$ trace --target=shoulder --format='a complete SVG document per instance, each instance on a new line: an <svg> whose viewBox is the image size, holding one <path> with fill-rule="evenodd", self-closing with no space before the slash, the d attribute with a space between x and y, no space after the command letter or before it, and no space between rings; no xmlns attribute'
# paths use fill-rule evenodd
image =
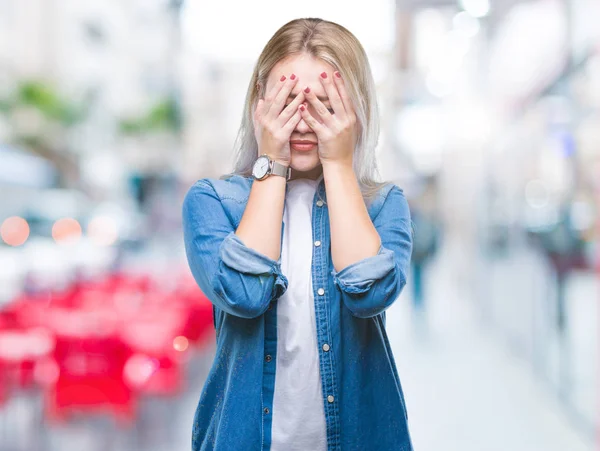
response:
<svg viewBox="0 0 600 451"><path fill-rule="evenodd" d="M374 196L369 208L369 212L372 218L376 218L381 215L395 215L401 218L408 214L409 214L409 205L402 188L393 183L384 183Z"/></svg>
<svg viewBox="0 0 600 451"><path fill-rule="evenodd" d="M193 218L211 216L220 216L229 220L236 228L241 220L249 195L252 182L251 178L236 175L232 175L222 179L208 178L204 178L197 181L190 187L183 201L182 212L184 221Z"/></svg>
<svg viewBox="0 0 600 451"><path fill-rule="evenodd" d="M239 203L244 203L247 201L252 183L252 178L237 175L233 175L223 179L209 178L204 178L197 181L190 187L186 195L186 199L193 198L197 199L206 196L222 201L231 201Z"/></svg>

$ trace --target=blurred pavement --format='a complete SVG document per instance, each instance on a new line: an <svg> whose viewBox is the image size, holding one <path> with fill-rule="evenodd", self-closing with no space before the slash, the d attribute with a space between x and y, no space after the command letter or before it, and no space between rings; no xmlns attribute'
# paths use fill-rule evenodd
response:
<svg viewBox="0 0 600 451"><path fill-rule="evenodd" d="M584 432L577 427L561 406L551 387L538 379L528 362L521 357L513 354L497 330L486 326L473 301L458 288L456 259L459 254L458 249L446 249L432 264L426 276L429 292L427 318L412 315L410 290L405 290L401 297L389 310L387 316L387 328L406 399L413 442L416 451L542 451L592 451L593 445Z"/></svg>

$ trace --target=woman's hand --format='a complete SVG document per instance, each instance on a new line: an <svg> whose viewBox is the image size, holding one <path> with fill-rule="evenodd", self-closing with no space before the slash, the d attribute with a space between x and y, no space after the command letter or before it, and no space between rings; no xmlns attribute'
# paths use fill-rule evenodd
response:
<svg viewBox="0 0 600 451"><path fill-rule="evenodd" d="M291 157L289 140L292 133L301 118L301 114L297 107L305 100L303 91L295 97L291 103L283 108L294 86L298 81L298 77L293 74L287 79L283 74L266 95L264 99L259 99L254 115L255 136L258 144L258 155L267 154L273 159L289 167Z"/></svg>
<svg viewBox="0 0 600 451"><path fill-rule="evenodd" d="M303 104L299 106L302 117L307 124L317 135L319 156L323 165L332 162L348 164L352 165L353 155L357 137L356 117L350 100L347 94L343 81L339 72L335 71L332 77L325 72L320 75L320 80L326 92L333 111L333 115L328 109L317 97L308 85L303 91L308 102L312 105L320 120L314 117Z"/></svg>

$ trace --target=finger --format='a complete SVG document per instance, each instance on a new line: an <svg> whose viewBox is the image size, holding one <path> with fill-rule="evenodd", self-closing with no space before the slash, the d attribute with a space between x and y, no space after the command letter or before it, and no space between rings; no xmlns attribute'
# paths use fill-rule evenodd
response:
<svg viewBox="0 0 600 451"><path fill-rule="evenodd" d="M330 76L328 76L327 72L322 72L319 78L327 94L330 103L332 107L335 114L341 115L345 115L345 108L340 96L336 85Z"/></svg>
<svg viewBox="0 0 600 451"><path fill-rule="evenodd" d="M255 111L255 115L262 115L265 113L263 112L265 105L265 103L263 99L259 99L256 104Z"/></svg>
<svg viewBox="0 0 600 451"><path fill-rule="evenodd" d="M263 99L259 99L256 104L255 110L252 118L254 127L256 128L256 122L260 116L261 117L263 114L264 105L264 101Z"/></svg>
<svg viewBox="0 0 600 451"><path fill-rule="evenodd" d="M295 111L293 114L282 128L284 130L291 136L292 133L301 119L302 118L300 110L297 107Z"/></svg>
<svg viewBox="0 0 600 451"><path fill-rule="evenodd" d="M307 86L304 90L305 96L308 101L314 108L319 117L320 117L327 126L330 126L332 122L332 115L327 108L317 97L311 89Z"/></svg>
<svg viewBox="0 0 600 451"><path fill-rule="evenodd" d="M334 82L336 86L340 97L347 115L354 115L354 109L352 105L352 102L347 93L344 81L339 71L335 71L333 76Z"/></svg>
<svg viewBox="0 0 600 451"><path fill-rule="evenodd" d="M291 91L295 85L298 81L298 77L293 74L288 78L283 75L280 79L281 88L278 92L270 106L269 110L267 114L270 118L275 119L281 112L289 96Z"/></svg>
<svg viewBox="0 0 600 451"><path fill-rule="evenodd" d="M285 84L287 77L282 74L278 81L273 84L273 85L266 94L264 98L264 102L265 104L263 108L263 115L268 115L271 108L273 102Z"/></svg>
<svg viewBox="0 0 600 451"><path fill-rule="evenodd" d="M294 115L295 115L298 110L298 106L305 100L305 95L303 91L300 91L299 93L290 104L287 105L281 113L278 120L280 124L286 124L289 119Z"/></svg>
<svg viewBox="0 0 600 451"><path fill-rule="evenodd" d="M311 129L318 135L324 132L325 126L318 122L314 117L302 103L299 107L299 110L301 113L302 118Z"/></svg>

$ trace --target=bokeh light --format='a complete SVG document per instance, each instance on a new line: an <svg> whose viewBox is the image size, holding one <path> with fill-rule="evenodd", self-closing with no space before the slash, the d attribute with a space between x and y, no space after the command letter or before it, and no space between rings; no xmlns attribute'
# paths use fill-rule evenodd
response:
<svg viewBox="0 0 600 451"><path fill-rule="evenodd" d="M135 354L128 359L124 367L123 374L124 379L131 387L139 387L148 381L158 368L158 363L153 359L143 354Z"/></svg>
<svg viewBox="0 0 600 451"><path fill-rule="evenodd" d="M80 239L82 234L82 230L80 225L78 221L72 218L64 218L56 221L53 226L52 231L52 236L57 243L62 244L69 242L75 242Z"/></svg>
<svg viewBox="0 0 600 451"><path fill-rule="evenodd" d="M173 345L174 349L178 351L183 352L188 349L189 343L188 339L184 336L177 336L173 341Z"/></svg>
<svg viewBox="0 0 600 451"><path fill-rule="evenodd" d="M480 18L486 16L490 11L490 4L489 0L461 0L460 3L464 10L472 16L476 18Z"/></svg>
<svg viewBox="0 0 600 451"><path fill-rule="evenodd" d="M112 218L105 216L99 216L92 219L89 223L87 229L87 234L94 243L101 246L109 246L114 244L118 237L118 232L116 224Z"/></svg>
<svg viewBox="0 0 600 451"><path fill-rule="evenodd" d="M5 243L11 246L19 246L25 243L29 236L30 231L29 226L26 220L20 217L14 216L15 217L10 217L4 220L0 228L0 235Z"/></svg>
<svg viewBox="0 0 600 451"><path fill-rule="evenodd" d="M548 203L550 199L550 193L548 188L546 184L541 180L530 180L525 187L525 198L528 205L532 208L544 208Z"/></svg>

